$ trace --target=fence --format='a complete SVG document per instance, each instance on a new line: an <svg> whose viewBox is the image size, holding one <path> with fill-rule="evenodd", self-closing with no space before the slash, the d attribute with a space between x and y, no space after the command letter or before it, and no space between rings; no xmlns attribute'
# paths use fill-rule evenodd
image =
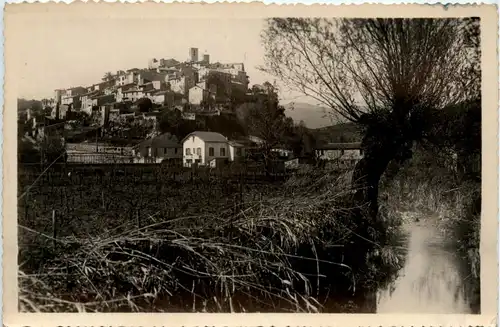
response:
<svg viewBox="0 0 500 327"><path fill-rule="evenodd" d="M184 183L217 180L225 180L232 182L243 180L247 183L259 183L283 181L296 173L292 171L265 171L258 166L249 168L245 167L224 167L224 169L212 169L204 167L189 168L176 165L154 164L132 164L124 163L102 164L75 164L68 163L64 164L54 164L42 174L43 168L35 164L18 165L18 178L21 185L32 183L38 178L39 183L51 185L85 184L96 183L117 183L121 182L144 183L152 184L171 181Z"/></svg>
<svg viewBox="0 0 500 327"><path fill-rule="evenodd" d="M68 153L67 158L67 163L83 163L88 164L111 163L133 163L134 158L132 156L128 156L106 153L100 153L102 154L96 153Z"/></svg>

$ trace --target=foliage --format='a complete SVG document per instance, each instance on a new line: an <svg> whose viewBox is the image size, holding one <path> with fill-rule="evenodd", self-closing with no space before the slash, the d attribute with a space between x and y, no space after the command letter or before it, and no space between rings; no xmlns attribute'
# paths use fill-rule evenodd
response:
<svg viewBox="0 0 500 327"><path fill-rule="evenodd" d="M353 123L342 123L326 127L315 129L311 131L319 143L342 143L361 142L362 138L361 132L359 126Z"/></svg>
<svg viewBox="0 0 500 327"><path fill-rule="evenodd" d="M43 237L48 222L30 219L21 220L22 246L20 250L20 262L24 262L20 275L20 306L25 311L178 311L241 312L245 310L311 312L336 310L320 305L322 299L337 294L351 295L366 283L366 262L353 260L343 248L359 240L355 232L358 223L350 215L347 180L336 173L314 170L314 174L296 176L280 187L265 184L244 188L241 202L232 202L231 198L236 196L234 188L220 180L199 184L163 183L167 188L122 181L98 184L83 178L89 185L68 184L61 192L61 197L50 196L49 201L61 201L57 247ZM135 213L122 215L121 211L131 211L128 203L118 203L108 196L115 196L122 201L126 198L141 200L130 204L140 209L142 224L138 227ZM104 187L106 203L101 210L94 203L101 203L100 187ZM86 210L85 217L79 212L80 223L71 218L74 210ZM40 205L34 188L29 206ZM165 213L173 208L183 213L172 216ZM87 204L83 207L74 201L79 199ZM378 274L371 274L369 278L377 278ZM39 231L43 234L34 234L30 231ZM184 197L186 191L193 196Z"/></svg>
<svg viewBox="0 0 500 327"><path fill-rule="evenodd" d="M113 74L111 72L107 72L103 75L102 80L103 81L109 81L113 79Z"/></svg>
<svg viewBox="0 0 500 327"><path fill-rule="evenodd" d="M50 164L55 161L63 162L65 158L63 155L65 153L65 149L63 141L60 136L45 136L41 141L39 145L42 155L46 163Z"/></svg>
<svg viewBox="0 0 500 327"><path fill-rule="evenodd" d="M240 138L245 136L245 131L241 123L232 115L223 114L218 116L207 116L197 115L195 120L187 120L182 118L182 112L176 109L167 110L161 115L158 127L161 133L169 132L181 139L190 133L198 130L205 131L210 131L220 133L231 138Z"/></svg>
<svg viewBox="0 0 500 327"><path fill-rule="evenodd" d="M419 216L429 217L427 224L436 224L445 239L450 242L444 246L451 246L466 265L464 276L467 276L466 290L469 296L472 308L476 313L480 304L480 237L481 209L481 182L463 177L455 168L456 162L450 160L448 153L440 148L424 147L420 146L415 149L415 154L411 160L399 168L397 172L385 177L382 188L385 196L384 206L390 208L393 215L397 217L403 212L417 212Z"/></svg>
<svg viewBox="0 0 500 327"><path fill-rule="evenodd" d="M289 132L287 143L294 153L295 156L304 157L310 157L314 156L314 150L316 145L316 141L314 133L309 130L305 125L303 121L293 126Z"/></svg>
<svg viewBox="0 0 500 327"><path fill-rule="evenodd" d="M37 112L41 112L43 108L42 103L41 101L32 99L33 100L22 99L24 98L18 98L17 101L18 111L24 111L28 109L32 109Z"/></svg>
<svg viewBox="0 0 500 327"><path fill-rule="evenodd" d="M418 104L425 107L441 108L448 104L458 103L467 99L467 90L459 85L464 77L458 75L459 68L464 66L466 56L464 46L464 21L459 19L349 19L333 20L329 19L273 18L268 21L268 27L263 36L263 42L266 49L266 71L280 78L294 88L318 100L346 119L357 122L365 111L391 110L409 112Z"/></svg>
<svg viewBox="0 0 500 327"><path fill-rule="evenodd" d="M267 98L260 98L249 107L245 121L246 126L249 134L259 137L265 142L264 146L267 150L278 146L282 146L284 135L293 123L291 119L287 119L284 113L284 108L277 103L278 102Z"/></svg>
<svg viewBox="0 0 500 327"><path fill-rule="evenodd" d="M147 98L142 98L138 100L137 100L135 104L136 105L138 106L140 112L149 112L152 110L153 106L151 99Z"/></svg>
<svg viewBox="0 0 500 327"><path fill-rule="evenodd" d="M429 116L431 111L462 103L478 93L471 94L472 84L480 83L480 75L477 68L479 57L469 55L478 45L478 31L477 26L466 19L408 19L404 18L356 19L282 18L268 19L268 24L262 38L266 51L266 65L263 70L281 79L291 87L313 98L329 107L335 114L349 121L360 124L363 128L363 139L364 157L357 166L353 181L359 190L357 197L360 202L370 202L370 212L373 217L377 217L379 180L392 160L402 162L410 158L413 142L421 140L426 131ZM463 74L465 67L477 67L467 70L470 74Z"/></svg>
<svg viewBox="0 0 500 327"><path fill-rule="evenodd" d="M21 138L18 138L18 147L17 151L18 155L18 162L21 163L39 163L40 161L40 154L39 149L35 148L34 144Z"/></svg>

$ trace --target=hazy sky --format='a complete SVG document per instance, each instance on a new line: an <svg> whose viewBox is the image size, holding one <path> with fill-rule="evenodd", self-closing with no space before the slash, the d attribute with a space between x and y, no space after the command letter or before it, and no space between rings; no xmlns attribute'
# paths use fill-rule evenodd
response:
<svg viewBox="0 0 500 327"><path fill-rule="evenodd" d="M19 17L12 21L11 28L16 29L14 46L17 59L12 64L20 78L17 86L20 97L29 98L52 97L54 89L93 84L99 81L105 72L147 67L149 58L173 58L183 61L187 59L189 47L198 47L200 57L205 53L209 53L211 62L244 62L251 84L262 83L267 80L273 82L273 78L259 71L256 67L263 64L264 50L260 43L260 34L266 23L261 19L189 19L92 18L85 17L81 15L53 15L34 15ZM308 100L293 93L282 91L283 102Z"/></svg>

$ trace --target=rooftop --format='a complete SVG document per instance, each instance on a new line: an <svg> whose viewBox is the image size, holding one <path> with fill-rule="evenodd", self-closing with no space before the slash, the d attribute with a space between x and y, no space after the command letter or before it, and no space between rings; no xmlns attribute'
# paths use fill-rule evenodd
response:
<svg viewBox="0 0 500 327"><path fill-rule="evenodd" d="M186 136L182 141L183 142L189 138L191 136L196 136L206 142L228 142L227 138L221 134L213 132L199 131L195 131Z"/></svg>
<svg viewBox="0 0 500 327"><path fill-rule="evenodd" d="M95 90L88 92L80 95L80 97L87 96L91 96L99 94L99 91Z"/></svg>
<svg viewBox="0 0 500 327"><path fill-rule="evenodd" d="M94 99L96 99L108 97L113 97L114 99L114 94L100 94L102 95L96 95L91 97Z"/></svg>
<svg viewBox="0 0 500 327"><path fill-rule="evenodd" d="M178 140L176 136L172 135L169 133L165 133L150 139L146 140L137 145L137 147L142 147L140 148L147 147L159 148L174 147L181 147L181 145Z"/></svg>
<svg viewBox="0 0 500 327"><path fill-rule="evenodd" d="M137 92L141 92L142 90L135 88L129 88L131 89L123 90L122 93L128 93Z"/></svg>
<svg viewBox="0 0 500 327"><path fill-rule="evenodd" d="M116 88L119 88L126 89L136 86L136 84L134 83L130 83L122 85L121 85Z"/></svg>
<svg viewBox="0 0 500 327"><path fill-rule="evenodd" d="M244 145L234 141L230 141L228 142L229 144L230 145L234 147L244 147Z"/></svg>

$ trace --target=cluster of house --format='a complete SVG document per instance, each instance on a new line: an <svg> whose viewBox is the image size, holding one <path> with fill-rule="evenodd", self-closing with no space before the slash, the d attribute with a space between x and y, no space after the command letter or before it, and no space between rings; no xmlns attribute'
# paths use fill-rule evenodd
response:
<svg viewBox="0 0 500 327"><path fill-rule="evenodd" d="M221 134L213 132L196 131L191 133L181 140L169 133L165 133L143 141L137 144L128 144L120 145L109 143L97 143L87 142L66 144L67 162L92 163L157 163L168 162L187 167L196 166L210 166L215 167L228 162L237 162L246 156L245 150L251 146L252 142L248 140L234 141L230 140Z"/></svg>
<svg viewBox="0 0 500 327"><path fill-rule="evenodd" d="M232 63L228 64L212 63L208 54L203 55L203 59L198 58L198 48L189 48L189 59L182 63L174 59L149 59L148 67L143 69L134 68L126 71L118 71L114 74L107 73L102 82L86 87L75 87L55 90L54 98L42 101L44 106L53 108L50 116L54 119L65 119L69 111L81 111L91 115L98 111L103 119L109 111L116 108L115 104L129 102L133 103L140 99L147 98L160 107L176 107L182 110L185 104L190 104L194 109L203 106L205 110L208 103L213 104L208 110L217 108L216 104L220 105L229 102L232 94L239 91L244 94L248 91L249 80L243 63Z"/></svg>
<svg viewBox="0 0 500 327"><path fill-rule="evenodd" d="M91 163L160 163L167 162L184 167L201 166L219 167L231 162L240 162L253 150L258 149L263 141L257 137L251 136L247 138L238 140L231 140L219 133L203 131L195 131L180 140L168 133L162 134L135 144L88 143L66 144L68 162ZM318 159L340 166L351 166L361 159L363 154L359 143L329 143L317 148L316 155ZM283 162L284 167L295 168L304 163L298 158L294 158L291 151L284 149L273 149Z"/></svg>

